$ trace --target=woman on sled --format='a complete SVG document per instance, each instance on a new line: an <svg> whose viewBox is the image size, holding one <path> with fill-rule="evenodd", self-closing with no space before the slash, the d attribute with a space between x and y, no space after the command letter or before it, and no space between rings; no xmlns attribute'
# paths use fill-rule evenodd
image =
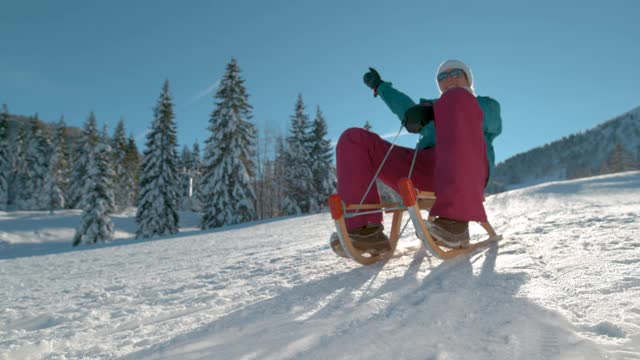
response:
<svg viewBox="0 0 640 360"><path fill-rule="evenodd" d="M375 186L362 198L376 171L380 180L399 193L398 180L408 175L415 156L411 179L414 185L422 191L436 192L436 199L429 213L433 220L428 222L427 228L438 245L453 248L463 248L469 246L469 221L488 222L483 204L484 191L495 163L493 141L502 131L499 102L489 97L475 95L474 78L470 68L460 60L447 60L438 67L436 80L441 96L436 99L421 99L417 104L408 96L393 87L391 82L383 81L377 71L372 68L364 75L363 82L379 96L409 131L419 133L421 137L416 149L396 146L386 155L393 145L376 134L361 128L350 128L343 132L336 146L337 168L337 191L344 202L349 204L366 203L371 204L380 203L380 197ZM346 227L353 246L358 249L384 251L390 248L389 239L383 231L382 212L346 218ZM330 239L334 251L339 245L338 236L335 232ZM388 156L381 169L378 169L386 156Z"/></svg>

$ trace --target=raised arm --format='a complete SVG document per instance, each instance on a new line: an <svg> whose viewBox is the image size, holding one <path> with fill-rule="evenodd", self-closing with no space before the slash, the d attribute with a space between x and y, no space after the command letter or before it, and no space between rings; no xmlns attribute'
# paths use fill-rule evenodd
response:
<svg viewBox="0 0 640 360"><path fill-rule="evenodd" d="M374 96L380 95L380 97L394 114L402 121L405 113L408 109L416 104L411 98L397 89L393 88L392 83L383 81L382 80L378 72L373 68L369 68L369 72L365 73L363 77L363 80L366 85L374 91Z"/></svg>
<svg viewBox="0 0 640 360"><path fill-rule="evenodd" d="M391 82L385 82L383 81L378 88L378 93L381 98L393 113L402 121L407 110L416 104L411 98L402 92L398 90L393 87Z"/></svg>

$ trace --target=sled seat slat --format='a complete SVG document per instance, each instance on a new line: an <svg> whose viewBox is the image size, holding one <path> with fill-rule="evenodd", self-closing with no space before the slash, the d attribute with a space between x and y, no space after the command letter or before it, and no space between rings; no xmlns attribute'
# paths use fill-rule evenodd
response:
<svg viewBox="0 0 640 360"><path fill-rule="evenodd" d="M361 204L363 205L355 204L347 204L346 206L346 210L370 210L379 209L394 208L398 207L402 204L398 202L397 202L392 203L370 204Z"/></svg>
<svg viewBox="0 0 640 360"><path fill-rule="evenodd" d="M435 199L436 197L434 192L425 191L421 191L418 195L418 198L429 199Z"/></svg>

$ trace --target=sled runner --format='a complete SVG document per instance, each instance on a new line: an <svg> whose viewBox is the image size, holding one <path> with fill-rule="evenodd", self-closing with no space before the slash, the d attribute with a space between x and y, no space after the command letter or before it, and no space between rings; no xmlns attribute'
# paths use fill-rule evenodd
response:
<svg viewBox="0 0 640 360"><path fill-rule="evenodd" d="M396 248L398 239L400 235L400 229L403 213L406 209L399 203L354 205L344 204L339 195L335 194L329 197L329 204L332 216L334 220L338 237L340 241L340 245L346 256L363 265L368 265L390 258L393 254ZM382 252L367 250L362 250L355 247L347 231L345 220L346 217L368 214L372 212L389 212L393 214L392 224L389 236L390 244L390 249ZM349 213L346 211L358 211L355 213Z"/></svg>
<svg viewBox="0 0 640 360"><path fill-rule="evenodd" d="M450 259L460 255L466 254L494 242L501 240L502 236L497 234L489 222L481 222L480 225L484 228L488 235L486 239L469 245L468 247L446 250L439 246L431 235L427 227L426 221L433 221L433 217L429 216L427 220L422 217L421 209L430 209L435 201L435 194L431 192L419 192L414 186L411 180L407 178L402 178L399 183L401 196L416 230L416 233L427 250L436 257L442 259Z"/></svg>

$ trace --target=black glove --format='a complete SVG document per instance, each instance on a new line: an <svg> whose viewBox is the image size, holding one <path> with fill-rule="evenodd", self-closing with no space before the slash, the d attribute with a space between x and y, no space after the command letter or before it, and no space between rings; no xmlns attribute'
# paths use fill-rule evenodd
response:
<svg viewBox="0 0 640 360"><path fill-rule="evenodd" d="M370 88L375 91L374 92L374 96L377 96L377 89L379 85L380 85L382 81L380 76L378 72L373 68L370 67L368 72L364 74L363 79L364 83Z"/></svg>
<svg viewBox="0 0 640 360"><path fill-rule="evenodd" d="M434 120L434 114L433 107L428 104L423 105L416 105L411 107L405 112L402 123L405 128L411 133L419 133L422 128L430 122Z"/></svg>

